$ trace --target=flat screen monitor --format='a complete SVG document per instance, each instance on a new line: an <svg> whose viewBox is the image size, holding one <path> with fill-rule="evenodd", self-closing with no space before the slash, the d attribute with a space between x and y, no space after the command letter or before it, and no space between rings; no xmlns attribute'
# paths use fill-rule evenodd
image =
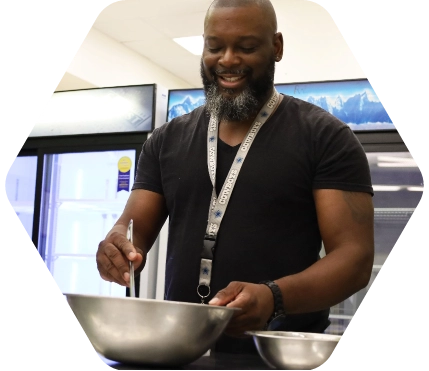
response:
<svg viewBox="0 0 429 371"><path fill-rule="evenodd" d="M151 132L154 127L154 120L155 84L141 85L87 89L57 92L53 93L46 108L30 133L30 137L53 136L84 134L115 133L130 132Z"/></svg>
<svg viewBox="0 0 429 371"><path fill-rule="evenodd" d="M295 97L314 104L326 110L347 124L354 131L366 131L395 130L393 123L367 79L357 79L355 80L348 80L296 83L276 84L276 89L281 93Z"/></svg>
<svg viewBox="0 0 429 371"><path fill-rule="evenodd" d="M295 97L314 104L326 110L350 126L353 131L377 131L396 130L393 123L367 79L289 83L275 84L277 90L281 93ZM173 118L187 113L204 103L205 98L203 89L178 89L169 91L169 95L167 112L167 122Z"/></svg>
<svg viewBox="0 0 429 371"><path fill-rule="evenodd" d="M190 112L194 109L204 104L205 100L204 89L177 89L169 90L168 100L167 115L167 122L176 117Z"/></svg>

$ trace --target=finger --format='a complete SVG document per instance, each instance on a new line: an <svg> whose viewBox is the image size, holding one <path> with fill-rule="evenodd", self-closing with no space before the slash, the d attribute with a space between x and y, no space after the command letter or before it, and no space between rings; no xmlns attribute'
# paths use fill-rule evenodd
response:
<svg viewBox="0 0 429 371"><path fill-rule="evenodd" d="M229 304L233 302L238 294L240 293L243 288L242 284L238 282L231 282L227 287L219 291L209 302L210 305L224 306Z"/></svg>
<svg viewBox="0 0 429 371"><path fill-rule="evenodd" d="M129 262L116 247L109 243L102 245L97 253L97 266L101 274L112 277L114 281L122 285L128 284L129 280Z"/></svg>
<svg viewBox="0 0 429 371"><path fill-rule="evenodd" d="M144 259L143 257L143 253L140 249L136 248L136 254L133 260L132 260L134 264L135 269L137 269L142 263Z"/></svg>
<svg viewBox="0 0 429 371"><path fill-rule="evenodd" d="M106 271L107 272L103 272L103 271L99 269L100 277L104 280L110 282L112 282L118 284L122 286L126 286L128 285L126 281L120 278L119 274L114 276L112 276L112 274Z"/></svg>
<svg viewBox="0 0 429 371"><path fill-rule="evenodd" d="M123 285L129 285L130 278L129 275L129 261L124 257L125 264L127 264L126 271L121 278L121 274L118 269L114 270L115 266L105 254L98 254L97 257L97 267L99 271L100 275L103 279ZM141 270L143 269L145 260L142 254L142 252L138 252L134 261L135 276L136 275L140 274Z"/></svg>
<svg viewBox="0 0 429 371"><path fill-rule="evenodd" d="M127 238L123 235L119 233L113 233L111 236L111 241L113 245L117 247L124 256L129 260L133 261L135 260L137 256L137 252L135 248Z"/></svg>
<svg viewBox="0 0 429 371"><path fill-rule="evenodd" d="M123 286L127 286L128 282L122 277L121 276L120 272L116 269L111 261L104 255L103 257L99 257L97 260L97 267L101 277L103 279L110 282L114 282L118 284Z"/></svg>
<svg viewBox="0 0 429 371"><path fill-rule="evenodd" d="M235 308L240 308L245 309L248 305L249 301L248 296L240 292L229 302L226 305L226 307ZM241 315L244 313L243 310L238 313Z"/></svg>
<svg viewBox="0 0 429 371"><path fill-rule="evenodd" d="M99 247L96 254L96 260L97 268L102 279L113 282L117 280L111 276L108 272L107 269L111 263L109 261L105 255L104 252L104 248L102 247L102 243L100 243Z"/></svg>
<svg viewBox="0 0 429 371"><path fill-rule="evenodd" d="M100 273L101 278L106 281L114 283L121 284L115 281L117 280L109 274L111 273L106 272L108 273L104 274Z"/></svg>

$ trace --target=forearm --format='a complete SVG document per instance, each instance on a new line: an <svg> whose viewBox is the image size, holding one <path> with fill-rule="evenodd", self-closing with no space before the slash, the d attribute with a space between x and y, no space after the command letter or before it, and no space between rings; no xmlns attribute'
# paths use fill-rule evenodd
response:
<svg viewBox="0 0 429 371"><path fill-rule="evenodd" d="M134 224L133 231L133 238L134 246L140 249L146 254L149 252L158 235L161 228L167 217L167 211L165 207L164 198L160 195L152 192L141 190L134 190L131 194L129 199L123 212L111 230L108 235L115 232L119 233L126 236L129 222L132 218Z"/></svg>
<svg viewBox="0 0 429 371"><path fill-rule="evenodd" d="M332 252L302 272L275 280L282 292L284 304L286 312L292 314L310 312L316 311L328 308L344 300L361 289L367 286L371 275L373 260L373 256L369 250L367 254L362 254L362 249L349 247L342 249L338 249Z"/></svg>

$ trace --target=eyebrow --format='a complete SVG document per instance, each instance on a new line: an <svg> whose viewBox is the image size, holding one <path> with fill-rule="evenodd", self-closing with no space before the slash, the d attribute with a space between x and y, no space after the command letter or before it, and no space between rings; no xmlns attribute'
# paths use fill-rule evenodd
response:
<svg viewBox="0 0 429 371"><path fill-rule="evenodd" d="M260 41L260 38L256 36L252 35L248 35L244 36L241 36L237 39L240 41L244 41L251 40ZM208 36L204 38L209 41L216 41L222 38L215 36Z"/></svg>

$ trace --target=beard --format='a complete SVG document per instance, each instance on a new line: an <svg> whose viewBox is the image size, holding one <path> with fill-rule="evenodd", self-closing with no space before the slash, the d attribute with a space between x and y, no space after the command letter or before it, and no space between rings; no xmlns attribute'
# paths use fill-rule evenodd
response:
<svg viewBox="0 0 429 371"><path fill-rule="evenodd" d="M205 106L208 113L219 121L223 120L228 121L244 121L254 117L258 112L261 106L264 104L272 90L274 82L275 62L273 57L269 62L267 67L263 75L257 79L252 79L251 73L252 69L240 70L220 70L210 69L210 73L212 77L211 82L205 73L202 58L200 64L200 74L202 79L206 100ZM219 87L216 76L217 73L239 74L244 73L250 77L249 82L241 93L234 96L234 89L224 89ZM225 96L222 92L226 93Z"/></svg>

